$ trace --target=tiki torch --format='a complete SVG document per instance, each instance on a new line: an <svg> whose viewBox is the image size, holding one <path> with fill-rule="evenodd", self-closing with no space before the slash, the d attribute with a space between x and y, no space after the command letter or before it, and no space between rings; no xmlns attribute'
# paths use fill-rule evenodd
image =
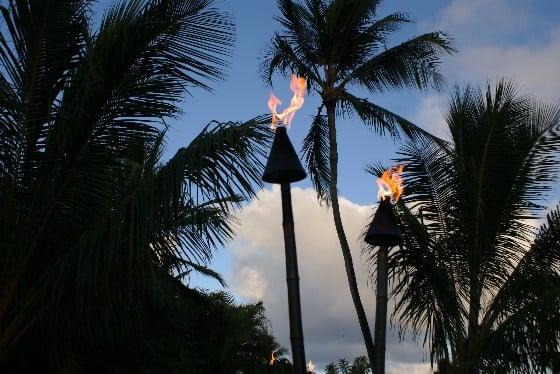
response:
<svg viewBox="0 0 560 374"><path fill-rule="evenodd" d="M267 374L277 374L276 365L277 360L276 355L276 351L273 351L271 354L270 361L269 359L267 370Z"/></svg>
<svg viewBox="0 0 560 374"><path fill-rule="evenodd" d="M313 361L309 360L309 362L307 364L306 371L307 369L306 374L315 374L315 363Z"/></svg>
<svg viewBox="0 0 560 374"><path fill-rule="evenodd" d="M378 179L379 193L379 197L380 201L377 210L366 234L364 239L368 244L379 247L377 254L377 274L376 297L375 331L374 346L375 346L373 367L376 374L385 374L385 364L387 309L388 295L388 257L390 248L401 244L402 240L402 234L391 203L391 197L396 201L398 200L403 191L401 174L404 167L400 166L388 170L383 173L382 177Z"/></svg>
<svg viewBox="0 0 560 374"><path fill-rule="evenodd" d="M275 136L262 179L266 182L281 185L281 195L285 252L290 331L290 338L293 358L294 372L300 374L306 374L306 365L302 323L298 267L290 184L304 179L306 175L295 150L288 136L286 126L289 126L296 110L303 105L303 96L306 90L306 83L304 79L292 75L291 87L294 94L290 106L281 113L276 112L276 108L280 101L272 94L268 104L273 115L272 120L273 128L276 129Z"/></svg>

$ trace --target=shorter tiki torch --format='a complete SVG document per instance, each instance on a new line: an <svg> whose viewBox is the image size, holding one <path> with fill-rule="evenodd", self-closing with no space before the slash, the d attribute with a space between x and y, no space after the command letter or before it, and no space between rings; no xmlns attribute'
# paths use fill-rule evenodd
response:
<svg viewBox="0 0 560 374"><path fill-rule="evenodd" d="M391 169L385 172L378 182L380 189L379 197L380 201L377 210L366 234L364 240L370 245L379 247L377 254L376 313L375 316L374 359L373 368L375 374L385 374L385 368L386 334L387 314L388 292L388 257L390 248L400 245L402 241L402 233L400 228L391 203L391 196L398 200L403 190L401 177L402 167L396 169Z"/></svg>

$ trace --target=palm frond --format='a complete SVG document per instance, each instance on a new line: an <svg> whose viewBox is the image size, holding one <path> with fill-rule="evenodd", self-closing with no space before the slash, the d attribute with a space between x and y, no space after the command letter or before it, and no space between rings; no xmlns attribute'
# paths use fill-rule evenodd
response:
<svg viewBox="0 0 560 374"><path fill-rule="evenodd" d="M436 137L420 127L397 114L389 110L370 102L366 99L359 98L345 91L339 92L339 104L342 112L351 114L355 114L367 125L371 127L373 131L379 134L388 134L394 138L399 138L401 133L412 139L417 139L420 137L424 137L435 140L441 144L445 144L444 141Z"/></svg>
<svg viewBox="0 0 560 374"><path fill-rule="evenodd" d="M406 181L405 185L407 205L414 211L420 213L425 226L429 228L431 235L446 241L453 235L456 224L456 208L457 195L455 190L454 171L452 167L452 160L447 149L443 149L439 144L427 138L421 138L415 141L411 140L405 143L398 152L399 156L395 161L400 164L405 165Z"/></svg>
<svg viewBox="0 0 560 374"><path fill-rule="evenodd" d="M404 25L413 22L406 13L397 12L388 15L380 19L375 21L364 29L359 36L359 40L358 44L364 49L364 55L370 54L374 51L378 51L381 47L385 48L389 38L395 33Z"/></svg>
<svg viewBox="0 0 560 374"><path fill-rule="evenodd" d="M241 123L212 123L206 128L186 147L181 149L165 164L159 168L153 178L145 181L145 190L139 190L135 198L138 204L145 208L145 201L154 201L153 211L149 215L158 220L154 224L154 234L148 234L149 242L159 257L174 256L179 250L183 257L192 262L206 263L209 259L212 250L232 237L232 233L230 210L238 206L245 199L255 195L254 185L259 186L266 146L271 142L272 134L266 125L269 121L269 116L263 116Z"/></svg>
<svg viewBox="0 0 560 374"><path fill-rule="evenodd" d="M6 27L0 35L0 65L2 69L2 92L3 102L2 111L5 115L2 122L5 126L2 131L8 144L7 153L18 157L10 159L11 175L28 182L38 177L33 173L38 173L47 134L52 123L52 114L57 112L57 97L68 82L70 72L74 69L82 54L87 23L85 11L89 1L81 0L73 0L57 1L48 0L41 2L23 2L9 1L7 6L0 7ZM25 173L15 171L16 164L22 160L27 163Z"/></svg>
<svg viewBox="0 0 560 374"><path fill-rule="evenodd" d="M79 63L69 70L70 76L57 105L55 115L49 123L49 133L40 137L45 149L40 158L46 161L32 187L41 201L53 201L58 205L73 208L59 212L70 216L59 226L73 233L75 220L72 215L93 210L101 214L111 209L111 193L113 181L123 167L121 160L130 159L131 144L140 149L144 143L157 140L162 118L176 116L179 111L177 105L188 86L205 86L202 80L219 77L221 62L231 41L227 18L217 11L207 8L212 2L199 0L187 1L162 0L153 2L133 1L119 3L108 12L95 36L83 36L86 41ZM52 217L35 212L42 222L50 221ZM201 28L199 33L192 32L195 27ZM72 189L66 188L72 179Z"/></svg>
<svg viewBox="0 0 560 374"><path fill-rule="evenodd" d="M319 200L329 203L330 170L329 157L328 128L325 115L321 114L322 106L318 109L318 113L314 117L309 131L303 141L302 149L303 157L310 175L313 184L316 190Z"/></svg>
<svg viewBox="0 0 560 374"><path fill-rule="evenodd" d="M219 282L222 287L227 287L227 284L224 279L220 274L213 270L205 266L200 265L189 261L185 261L185 264L192 268L192 270L196 271L197 273L213 279ZM188 271L178 275L177 278L181 279L189 275L191 271Z"/></svg>
<svg viewBox="0 0 560 374"><path fill-rule="evenodd" d="M389 89L402 88L414 88L423 89L429 87L441 87L444 82L444 78L440 71L441 55L445 53L451 53L455 51L448 36L442 32L437 31L418 36L386 50L372 57L351 71L343 80L339 86L343 87L350 83L356 83L365 87L371 91L381 92Z"/></svg>
<svg viewBox="0 0 560 374"><path fill-rule="evenodd" d="M304 6L291 0L278 0L278 7L282 17L275 17L282 27L281 38L287 42L294 50L295 55L299 56L308 66L312 66L317 63L318 49L319 47L316 42L320 31L317 22L321 22L322 16L320 12L322 8L319 4L308 4Z"/></svg>
<svg viewBox="0 0 560 374"><path fill-rule="evenodd" d="M492 339L503 340L499 346L507 344L511 346L512 353L528 355L554 351L554 344L560 331L560 317L554 307L560 300L560 254L558 250L560 242L560 208L558 207L548 214L546 223L541 227L532 247L523 257L494 298L483 319L483 326L491 331ZM518 334L517 338L511 339L513 334ZM523 337L515 331L523 332ZM544 337L545 332L548 337Z"/></svg>
<svg viewBox="0 0 560 374"><path fill-rule="evenodd" d="M272 85L272 78L277 71L285 76L293 73L306 78L308 81L308 89L321 85L321 78L316 67L309 63L300 51L295 50L281 35L275 35L271 41L262 58L260 66L261 75L264 80Z"/></svg>
<svg viewBox="0 0 560 374"><path fill-rule="evenodd" d="M266 156L267 147L272 138L272 133L267 126L270 122L270 116L264 115L242 123L233 122L223 123L214 122L204 130L185 148L178 151L167 166L181 165L184 169L184 177L188 184L187 189L193 197L199 192L203 196L212 198L236 195L251 197L255 194L254 185L261 185L262 156Z"/></svg>
<svg viewBox="0 0 560 374"><path fill-rule="evenodd" d="M356 60L359 60L365 51L366 46L359 43L364 30L369 24L375 15L377 8L381 1L377 0L334 0L329 5L324 15L326 29L323 36L326 47L323 51L324 59L323 65L331 65L335 66L342 71L351 67Z"/></svg>
<svg viewBox="0 0 560 374"><path fill-rule="evenodd" d="M468 89L453 100L448 115L451 133L455 141L458 156L454 168L467 183L462 189L463 199L469 204L461 209L467 221L472 223L466 230L473 239L471 258L480 258L480 265L485 267L487 276L482 279L488 289L500 287L527 249L535 232L525 220L537 217L542 208L534 202L545 195L552 180L556 177L558 170L555 160L558 148L558 111L547 111L548 115L539 117L547 120L535 126L536 113L541 111L531 98L518 95L514 83L501 80L493 91L488 87L485 93ZM479 240L482 235L493 240L492 244Z"/></svg>

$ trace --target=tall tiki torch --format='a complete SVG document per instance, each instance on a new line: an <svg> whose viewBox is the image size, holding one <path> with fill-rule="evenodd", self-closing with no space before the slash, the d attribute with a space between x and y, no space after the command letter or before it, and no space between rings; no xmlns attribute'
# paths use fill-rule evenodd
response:
<svg viewBox="0 0 560 374"><path fill-rule="evenodd" d="M266 182L281 185L281 192L286 268L291 346L293 359L294 373L301 374L306 374L306 365L302 323L298 267L290 184L304 179L306 174L287 134L287 129L295 113L303 104L303 96L306 90L306 83L304 79L292 76L291 86L294 96L289 107L281 113L277 113L276 108L280 101L272 95L268 103L273 115L273 126L276 130L275 137L264 172L262 179ZM284 126L277 127L281 122Z"/></svg>
<svg viewBox="0 0 560 374"><path fill-rule="evenodd" d="M397 168L389 169L383 173L382 177L378 179L380 203L364 239L368 244L379 247L377 254L377 274L376 297L375 332L374 345L375 347L373 367L376 374L385 374L385 368L386 334L387 314L388 290L388 257L390 248L401 244L402 240L402 234L391 203L391 197L397 202L403 190L401 174L404 167L400 166Z"/></svg>

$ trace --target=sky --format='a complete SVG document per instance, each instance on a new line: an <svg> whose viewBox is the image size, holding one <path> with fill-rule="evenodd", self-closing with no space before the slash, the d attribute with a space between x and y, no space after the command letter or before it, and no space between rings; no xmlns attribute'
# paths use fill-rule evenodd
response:
<svg viewBox="0 0 560 374"><path fill-rule="evenodd" d="M447 32L454 40L459 53L444 59L442 69L448 81L443 91L408 91L373 94L357 91L359 95L388 108L440 136L447 136L443 116L447 98L457 84L462 88L467 84L483 85L500 77L512 77L518 82L520 90L544 100L560 99L560 0L385 0L379 10L380 17L396 10L408 13L416 22L406 27L398 37L402 39L437 29ZM343 265L330 212L317 204L309 179L294 185L293 198L300 269L304 332L307 356L323 367L328 362L365 353L346 282ZM167 141L168 156L191 140L203 126L212 120L227 121L243 121L267 112L266 102L271 89L259 78L258 67L262 50L278 28L276 2L272 0L228 0L218 3L218 7L232 14L237 25L237 37L226 81L214 83L212 93L196 89L182 104L184 116L172 122ZM274 334L285 347L289 346L282 234L280 220L279 190L267 185L258 197L239 212L238 236L224 248L218 250L210 266L222 274L228 283L227 291L246 302L264 301ZM364 171L368 163L389 164L399 146L389 139L379 137L354 118L338 121L341 203L344 223L351 244L360 289L371 325L374 317L374 291L368 280L367 258L362 253L358 237L372 211L377 192L374 179ZM428 373L427 348L410 338L399 341L396 327L388 331L387 361L389 373ZM298 149L318 105L317 97L310 96L295 117L289 134ZM273 91L286 102L291 95L287 78L275 78ZM194 277L190 285L213 290L220 286L211 280ZM98 2L98 12L107 4L107 0Z"/></svg>

